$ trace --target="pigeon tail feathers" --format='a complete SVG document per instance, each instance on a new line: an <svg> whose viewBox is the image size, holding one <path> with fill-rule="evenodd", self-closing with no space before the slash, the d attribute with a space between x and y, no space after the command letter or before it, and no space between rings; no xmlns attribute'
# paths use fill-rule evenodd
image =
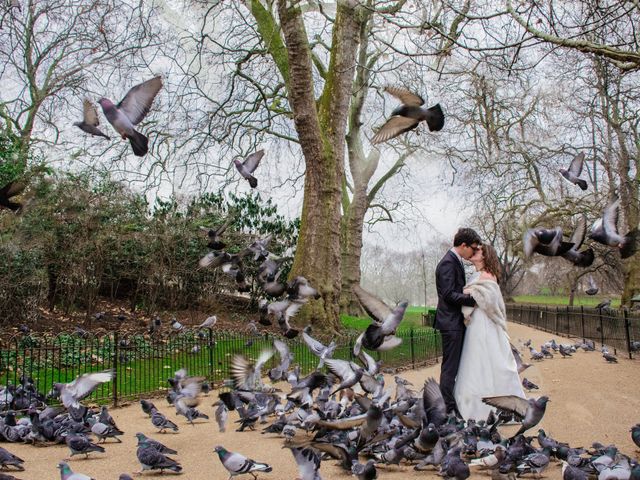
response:
<svg viewBox="0 0 640 480"><path fill-rule="evenodd" d="M148 139L146 136L135 130L134 130L132 135L127 135L129 140L132 148L135 155L141 157L148 153Z"/></svg>

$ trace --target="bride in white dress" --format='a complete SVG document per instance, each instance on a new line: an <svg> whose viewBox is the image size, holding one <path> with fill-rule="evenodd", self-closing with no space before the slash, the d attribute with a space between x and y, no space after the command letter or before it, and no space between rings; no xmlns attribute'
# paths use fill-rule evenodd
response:
<svg viewBox="0 0 640 480"><path fill-rule="evenodd" d="M477 271L466 286L464 292L471 294L477 303L476 307L463 307L463 312L467 326L459 367L454 389L454 394L459 412L464 419L486 419L493 408L482 402L482 398L490 396L513 395L526 398L522 387L515 360L512 353L506 323L506 310L498 283L500 274L500 265L495 251L491 245L483 245L469 260L474 263Z"/></svg>

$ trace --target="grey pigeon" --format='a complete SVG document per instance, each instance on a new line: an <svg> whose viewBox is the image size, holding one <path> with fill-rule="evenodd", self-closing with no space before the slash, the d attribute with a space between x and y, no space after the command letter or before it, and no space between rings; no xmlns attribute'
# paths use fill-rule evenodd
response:
<svg viewBox="0 0 640 480"><path fill-rule="evenodd" d="M359 382L364 372L364 369L355 363L344 360L334 359L326 359L325 361L329 370L335 375L340 378L341 382L331 394L332 395L343 389L352 387Z"/></svg>
<svg viewBox="0 0 640 480"><path fill-rule="evenodd" d="M470 470L468 465L464 462L460 456L462 449L461 447L455 447L449 451L441 463L440 474L446 479L466 480L470 475Z"/></svg>
<svg viewBox="0 0 640 480"><path fill-rule="evenodd" d="M568 243L573 243L572 247L561 256L577 266L585 268L589 266L593 263L595 257L593 249L589 248L583 251L579 251L584 241L586 234L586 216L581 216L577 224L573 234Z"/></svg>
<svg viewBox="0 0 640 480"><path fill-rule="evenodd" d="M439 103L429 108L423 107L424 101L420 96L404 88L388 86L384 90L398 99L402 104L392 111L391 116L370 141L374 145L385 142L417 127L421 121L426 121L430 131L439 131L443 128L445 117Z"/></svg>
<svg viewBox="0 0 640 480"><path fill-rule="evenodd" d="M65 439L67 445L71 452L71 456L79 454L83 454L88 457L88 454L94 452L104 453L106 451L103 447L93 443L86 437L84 435L80 435L68 434Z"/></svg>
<svg viewBox="0 0 640 480"><path fill-rule="evenodd" d="M599 290L592 276L593 275L589 275L588 280L588 284L589 286L585 291L586 294L591 296L597 294Z"/></svg>
<svg viewBox="0 0 640 480"><path fill-rule="evenodd" d="M600 310L606 310L610 308L612 301L612 299L605 299L593 308Z"/></svg>
<svg viewBox="0 0 640 480"><path fill-rule="evenodd" d="M537 399L526 399L513 395L505 396L485 397L481 400L487 404L508 413L516 414L521 420L521 427L514 436L518 436L539 423L544 415L547 404L549 400L547 396L542 396Z"/></svg>
<svg viewBox="0 0 640 480"><path fill-rule="evenodd" d="M548 467L550 459L551 449L547 447L538 452L532 453L526 456L522 460L522 462L517 465L516 469L518 473L518 476L528 473L534 473L539 478L542 472Z"/></svg>
<svg viewBox="0 0 640 480"><path fill-rule="evenodd" d="M155 408L155 405L151 401L143 399L140 400L141 407L144 413L145 413L150 417L151 417L153 409Z"/></svg>
<svg viewBox="0 0 640 480"><path fill-rule="evenodd" d="M173 330L177 331L181 331L184 329L184 325L179 322L176 318L173 318L171 321L171 326Z"/></svg>
<svg viewBox="0 0 640 480"><path fill-rule="evenodd" d="M300 475L299 480L322 480L319 472L321 461L320 455L312 448L289 447L297 464L299 473Z"/></svg>
<svg viewBox="0 0 640 480"><path fill-rule="evenodd" d="M261 371L266 362L270 359L273 354L273 350L264 350L259 355L255 363L250 362L242 355L235 355L232 359L230 372L236 389L254 391L254 390L261 391L263 386L261 378Z"/></svg>
<svg viewBox="0 0 640 480"><path fill-rule="evenodd" d="M352 474L357 477L358 480L373 480L378 478L374 460L369 460L365 465L361 464L354 458L351 470Z"/></svg>
<svg viewBox="0 0 640 480"><path fill-rule="evenodd" d="M166 456L154 448L150 446L146 440L139 441L136 453L137 458L141 465L142 471L149 470L159 470L162 472L165 470L170 470L177 473L181 471L182 467L178 462L171 458Z"/></svg>
<svg viewBox="0 0 640 480"><path fill-rule="evenodd" d="M583 470L577 467L568 464L564 459L562 462L562 480L588 480L589 474Z"/></svg>
<svg viewBox="0 0 640 480"><path fill-rule="evenodd" d="M113 370L106 370L101 372L89 373L84 374L78 377L73 381L67 384L59 383L54 383L53 389L57 392L64 406L68 408L70 407L79 408L80 404L79 401L87 397L101 384L110 381L113 377Z"/></svg>
<svg viewBox="0 0 640 480"><path fill-rule="evenodd" d="M228 409L226 405L223 401L218 401L213 404L218 406L215 412L215 418L219 428L219 432L224 433L226 430L226 426L228 419Z"/></svg>
<svg viewBox="0 0 640 480"><path fill-rule="evenodd" d="M136 156L144 156L148 151L148 138L144 135L134 129L134 125L139 124L149 112L154 99L162 86L162 79L159 75L133 87L117 105L113 104L109 99L101 98L98 102L101 106L106 118L116 131L122 138L130 141L133 151Z"/></svg>
<svg viewBox="0 0 640 480"><path fill-rule="evenodd" d="M143 433L139 432L135 434L138 441L137 447L143 444L148 448L152 448L156 450L161 453L165 454L174 455L178 453L177 451L166 446L158 441L145 436Z"/></svg>
<svg viewBox="0 0 640 480"><path fill-rule="evenodd" d="M358 356L362 347L372 350L381 351L385 351L394 348L402 343L402 339L394 335L404 315L408 302L401 302L392 310L379 298L356 285L352 288L354 293L367 313L374 320L357 339L354 345L354 354Z"/></svg>
<svg viewBox="0 0 640 480"><path fill-rule="evenodd" d="M98 127L99 123L99 119L96 108L90 100L84 98L83 105L83 120L80 122L74 122L73 126L76 126L85 132L95 136L100 136L110 140L110 137L103 133Z"/></svg>
<svg viewBox="0 0 640 480"><path fill-rule="evenodd" d="M25 461L1 447L0 448L0 467L4 468L10 466L14 467L18 470L23 471L24 469L23 465L22 465Z"/></svg>
<svg viewBox="0 0 640 480"><path fill-rule="evenodd" d="M531 364L525 364L522 360L520 353L516 347L512 344L510 344L512 354L516 363L518 373L520 374L521 373L528 368L531 367Z"/></svg>
<svg viewBox="0 0 640 480"><path fill-rule="evenodd" d="M584 152L580 152L579 154L574 157L568 169L561 168L559 170L563 177L572 183L579 186L583 190L587 190L587 183L584 179L580 179L579 177L582 171L585 156Z"/></svg>
<svg viewBox="0 0 640 480"><path fill-rule="evenodd" d="M264 155L264 150L259 150L247 156L243 161L236 159L233 162L236 168L243 178L247 180L252 188L256 188L258 183L257 179L253 175L253 173L259 165L261 160Z"/></svg>
<svg viewBox="0 0 640 480"><path fill-rule="evenodd" d="M217 321L217 317L214 315L206 318L199 326L199 328L211 328L215 325Z"/></svg>
<svg viewBox="0 0 640 480"><path fill-rule="evenodd" d="M556 227L552 229L536 228L538 229L528 229L525 233L523 241L523 250L526 257L530 257L535 252L545 256L557 256L562 255L571 249L574 244L570 242L563 241L563 233L562 228Z"/></svg>
<svg viewBox="0 0 640 480"><path fill-rule="evenodd" d="M599 243L613 247L618 248L620 252L621 258L627 258L631 256L636 252L637 246L637 236L638 232L635 228L625 236L619 235L617 226L620 207L620 200L614 195L604 210L602 218L598 219L593 225L589 237Z"/></svg>
<svg viewBox="0 0 640 480"><path fill-rule="evenodd" d="M310 336L311 328L312 327L308 326L303 329L302 336L303 340L307 345L313 354L317 356L320 360L318 364L317 369L321 369L324 364L325 360L331 358L337 346L336 342L332 340L330 344L326 346L314 338Z"/></svg>
<svg viewBox="0 0 640 480"><path fill-rule="evenodd" d="M273 344L275 349L278 353L280 358L280 363L275 367L269 370L268 375L272 382L286 379L286 374L290 367L291 363L294 358L286 343L278 339L274 339Z"/></svg>
<svg viewBox="0 0 640 480"><path fill-rule="evenodd" d="M245 474L251 474L254 478L258 478L254 472L272 472L272 467L265 463L257 462L238 453L229 452L223 446L216 446L213 451L217 453L222 464L229 473L229 480L234 476Z"/></svg>
<svg viewBox="0 0 640 480"><path fill-rule="evenodd" d="M94 480L93 478L83 474L79 473L74 473L66 462L59 462L57 466L61 473L61 480Z"/></svg>
<svg viewBox="0 0 640 480"><path fill-rule="evenodd" d="M572 356L572 352L570 348L569 348L564 345L560 344L559 347L559 351L561 355L563 358L570 357Z"/></svg>
<svg viewBox="0 0 640 480"><path fill-rule="evenodd" d="M118 443L122 442L118 437L125 433L116 427L104 423L100 421L93 421L93 423L91 426L91 432L96 436L99 441L105 442L107 438L111 438L115 439ZM89 423L91 423L92 419L89 419Z"/></svg>
<svg viewBox="0 0 640 480"><path fill-rule="evenodd" d="M603 354L603 356L608 363L618 363L617 358L613 355L606 351L604 351Z"/></svg>
<svg viewBox="0 0 640 480"><path fill-rule="evenodd" d="M179 430L178 426L174 423L168 419L154 407L152 408L151 417L152 424L158 429L160 433L164 433L168 428L176 432Z"/></svg>
<svg viewBox="0 0 640 480"><path fill-rule="evenodd" d="M536 390L540 388L537 385L530 381L525 377L522 381L522 385L527 391Z"/></svg>
<svg viewBox="0 0 640 480"><path fill-rule="evenodd" d="M133 478L128 474L124 473L120 474L120 475L118 480L133 480Z"/></svg>

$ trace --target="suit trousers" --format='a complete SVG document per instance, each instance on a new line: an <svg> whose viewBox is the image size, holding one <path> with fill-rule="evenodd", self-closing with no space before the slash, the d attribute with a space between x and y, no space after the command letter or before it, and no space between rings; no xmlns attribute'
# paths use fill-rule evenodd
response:
<svg viewBox="0 0 640 480"><path fill-rule="evenodd" d="M465 330L445 330L441 332L443 354L441 368L440 387L446 406L448 412L454 411L458 413L456 402L454 396L454 388L463 346Z"/></svg>

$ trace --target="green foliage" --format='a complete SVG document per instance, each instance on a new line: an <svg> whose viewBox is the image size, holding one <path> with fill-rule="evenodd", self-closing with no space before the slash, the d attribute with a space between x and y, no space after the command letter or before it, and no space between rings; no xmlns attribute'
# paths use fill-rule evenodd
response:
<svg viewBox="0 0 640 480"><path fill-rule="evenodd" d="M524 303L548 305L569 305L569 295L522 295L513 297L516 303ZM574 297L574 306L595 306L604 300L613 297L609 296L597 295L599 296L578 296ZM613 298L611 306L617 309L620 305L620 298Z"/></svg>
<svg viewBox="0 0 640 480"><path fill-rule="evenodd" d="M27 166L27 162L22 150L20 139L12 133L7 132L0 134L0 187L1 187L24 176Z"/></svg>
<svg viewBox="0 0 640 480"><path fill-rule="evenodd" d="M208 252L205 235L200 231L199 226L219 227L231 215L235 219L223 235L229 252L238 252L257 238L273 234L270 250L277 253L295 245L299 223L286 220L271 202L262 202L259 196L231 196L229 201L219 194L207 194L193 200L187 205L181 205L175 198L157 200L151 208L144 196L130 191L122 185L105 178L95 180L85 174L68 174L55 179L36 182L32 189L34 197L20 216L4 215L0 254L0 316L17 320L34 316L38 307L61 307L66 311L81 309L92 312L98 296L128 300L132 308L141 306L151 313L160 309L191 308L196 305L206 305L223 291L235 291L235 282L217 271L197 268L198 260Z"/></svg>

